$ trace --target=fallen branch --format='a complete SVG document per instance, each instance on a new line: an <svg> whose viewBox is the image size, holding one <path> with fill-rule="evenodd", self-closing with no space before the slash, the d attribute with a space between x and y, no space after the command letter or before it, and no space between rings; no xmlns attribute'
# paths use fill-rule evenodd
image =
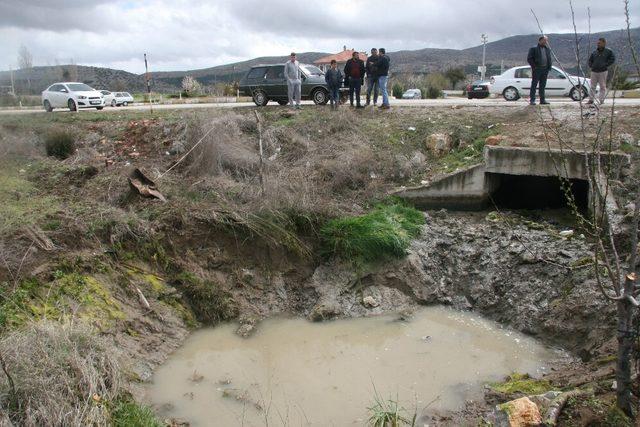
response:
<svg viewBox="0 0 640 427"><path fill-rule="evenodd" d="M138 287L135 287L135 289L137 293L141 304L145 309L150 310L151 310L150 304L142 292Z"/></svg>
<svg viewBox="0 0 640 427"><path fill-rule="evenodd" d="M556 426L559 417L568 400L573 397L577 397L591 394L593 392L590 390L580 390L576 389L568 392L563 393L553 399L548 408L546 414L543 424L547 426Z"/></svg>

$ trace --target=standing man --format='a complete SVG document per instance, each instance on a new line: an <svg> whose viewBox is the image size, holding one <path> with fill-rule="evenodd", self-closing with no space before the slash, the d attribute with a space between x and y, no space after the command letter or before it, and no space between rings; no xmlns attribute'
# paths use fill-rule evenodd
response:
<svg viewBox="0 0 640 427"><path fill-rule="evenodd" d="M378 93L378 84L377 67L377 63L379 58L378 54L378 50L375 48L371 48L371 55L367 59L365 69L366 67L366 80L367 84L366 101L366 106L370 106L371 96L373 91L373 104L375 107L377 103Z"/></svg>
<svg viewBox="0 0 640 427"><path fill-rule="evenodd" d="M284 74L287 81L288 91L288 97L289 105L294 108L300 109L301 95L301 73L299 63L296 59L296 54L292 52L290 56L290 60L285 65Z"/></svg>
<svg viewBox="0 0 640 427"><path fill-rule="evenodd" d="M377 67L378 85L382 94L382 104L379 109L390 109L388 93L387 89L388 77L390 65L390 58L386 54L386 50L383 48L379 48L379 58L377 63Z"/></svg>
<svg viewBox="0 0 640 427"><path fill-rule="evenodd" d="M339 90L343 83L343 75L341 71L337 68L337 62L334 58L331 62L331 68L326 72L325 76L325 80L327 84L329 90L330 102L332 109L337 109L339 105L340 101L340 97Z"/></svg>
<svg viewBox="0 0 640 427"><path fill-rule="evenodd" d="M588 62L589 67L591 70L591 90L589 94L589 99L588 104L593 104L596 91L596 86L599 85L599 100L600 104L603 104L606 96L606 84L608 73L608 68L615 63L615 56L612 50L606 47L606 42L605 38L599 38L597 44L597 48L590 56Z"/></svg>
<svg viewBox="0 0 640 427"><path fill-rule="evenodd" d="M362 108L360 97L361 91L361 87L363 83L365 74L365 68L364 61L361 60L357 51L353 51L352 58L347 61L344 70L344 74L348 77L349 85L349 95L351 108L354 106L354 91L356 99L357 108Z"/></svg>
<svg viewBox="0 0 640 427"><path fill-rule="evenodd" d="M549 39L545 36L541 36L538 41L538 45L529 49L527 60L532 70L532 79L530 91L530 105L535 105L536 97L536 90L539 84L540 104L542 105L549 104L545 98L545 91L548 74L551 68L552 62L550 49L547 45Z"/></svg>

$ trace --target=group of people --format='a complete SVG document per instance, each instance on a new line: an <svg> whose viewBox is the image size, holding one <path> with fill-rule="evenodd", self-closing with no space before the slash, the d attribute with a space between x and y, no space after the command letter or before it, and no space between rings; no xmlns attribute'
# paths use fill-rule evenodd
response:
<svg viewBox="0 0 640 427"><path fill-rule="evenodd" d="M365 63L359 56L358 52L354 51L351 58L347 61L343 71L339 70L335 59L331 61L330 68L325 74L325 80L328 87L331 107L337 109L340 103L340 89L343 85L348 86L350 105L357 108L365 108L361 103L361 87L366 83L366 106L370 105L373 94L373 105L376 106L379 92L382 96L381 109L390 109L387 87L390 64L390 60L384 48L377 49L373 48ZM549 104L545 96L545 91L548 75L552 65L552 57L547 36L540 36L537 45L529 49L527 60L532 70L532 80L530 90L530 105L536 105L536 93L538 91L541 105ZM588 62L591 73L591 84L588 104L595 104L596 89L599 85L599 92L598 103L603 104L606 98L608 69L615 63L615 55L611 49L607 48L605 38L599 38L596 50L591 53ZM289 105L295 108L300 108L301 90L301 73L295 53L291 53L290 60L285 65L284 73L288 86Z"/></svg>
<svg viewBox="0 0 640 427"><path fill-rule="evenodd" d="M359 56L358 52L354 52L351 59L347 61L343 71L338 69L336 60L331 61L330 68L325 74L325 79L329 92L330 104L332 108L337 109L340 103L340 89L343 85L349 88L350 105L354 106L355 97L355 108L365 108L361 103L361 90L366 80L366 106L370 105L373 93L373 105L376 106L379 93L382 97L381 109L390 109L387 86L390 64L390 60L384 48L377 49L373 48L370 55L365 63ZM296 54L292 52L284 68L284 74L287 82L289 105L293 108L299 109L301 97L301 73Z"/></svg>
<svg viewBox="0 0 640 427"><path fill-rule="evenodd" d="M538 90L540 99L540 104L544 105L550 103L546 100L545 91L548 75L552 65L552 58L551 51L548 45L548 38L541 35L536 46L529 49L527 60L532 69L532 81L530 89L530 105L536 105L536 90ZM590 81L591 79L588 104L595 104L595 99L596 89L599 85L599 95L598 100L599 104L603 104L605 100L607 89L607 82L608 70L615 62L615 55L612 50L606 47L606 38L599 38L596 50L592 52L588 60L588 65L591 72Z"/></svg>
<svg viewBox="0 0 640 427"><path fill-rule="evenodd" d="M370 106L373 94L373 105L376 106L379 92L382 96L381 109L390 109L387 87L390 64L390 60L384 48L371 48L371 54L367 59L366 63L359 57L359 53L354 51L351 58L346 63L343 72L337 68L337 61L332 59L329 70L325 73L325 80L329 89L331 107L335 109L339 106L340 97L339 90L343 84L349 88L349 97L350 105L354 107L354 96L356 108L365 108L361 103L361 88L366 83L366 106Z"/></svg>

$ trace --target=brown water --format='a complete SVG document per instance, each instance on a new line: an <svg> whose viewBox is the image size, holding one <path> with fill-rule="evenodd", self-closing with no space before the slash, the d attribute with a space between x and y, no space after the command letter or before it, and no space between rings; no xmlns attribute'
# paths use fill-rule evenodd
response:
<svg viewBox="0 0 640 427"><path fill-rule="evenodd" d="M314 323L301 319L271 319L260 324L258 333L247 340L234 335L235 325L226 325L198 331L157 371L148 390L148 398L163 416L182 418L190 421L192 426L243 426L286 425L341 426L365 424L377 390L380 398L398 400L411 416L417 409L418 415L432 401L430 408L455 409L467 399L481 399L483 383L499 379L514 371L540 375L547 361L559 355L530 339L470 313L462 313L443 308L423 308L408 322L396 321L397 315Z"/></svg>

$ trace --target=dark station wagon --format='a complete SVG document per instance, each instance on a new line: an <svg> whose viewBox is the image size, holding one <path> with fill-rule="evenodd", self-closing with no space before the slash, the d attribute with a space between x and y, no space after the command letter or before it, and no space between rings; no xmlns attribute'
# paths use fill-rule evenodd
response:
<svg viewBox="0 0 640 427"><path fill-rule="evenodd" d="M252 67L243 78L239 81L239 90L241 95L246 96L251 96L255 104L259 106L265 106L270 101L275 101L281 105L286 105L288 102L288 89L286 80L284 76L284 64L276 64L274 65L260 65ZM324 73L318 67L308 64L300 64L302 79L301 96L302 100L313 100L316 105L323 105L327 103L329 99L329 92L325 80Z"/></svg>

